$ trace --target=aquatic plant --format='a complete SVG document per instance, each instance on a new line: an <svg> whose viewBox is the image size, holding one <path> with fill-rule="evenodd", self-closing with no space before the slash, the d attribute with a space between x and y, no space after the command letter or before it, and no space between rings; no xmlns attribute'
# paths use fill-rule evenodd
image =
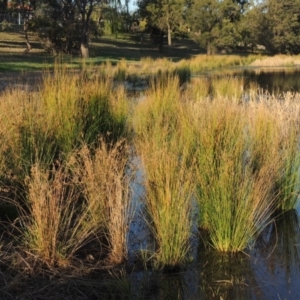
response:
<svg viewBox="0 0 300 300"><path fill-rule="evenodd" d="M1 112L0 121L5 131L1 136L2 142L6 141L6 145L2 152L2 166L3 172L12 172L17 176L23 177L29 174L30 166L38 162L41 167L47 167L56 159L60 160L83 142L90 144L98 144L100 134L109 142L114 142L125 134L129 107L124 88L112 89L112 84L110 80L95 76L89 80L84 73L72 73L65 67L57 66L53 74L46 71L42 82L37 90L33 92L15 91L6 94L6 101L1 101Z"/></svg>
<svg viewBox="0 0 300 300"><path fill-rule="evenodd" d="M239 101L237 102L242 101L242 98L244 90L244 81L242 77L224 76L220 77L216 76L216 77L213 76L211 80L212 93L212 97L215 98L219 99L224 97L229 99Z"/></svg>
<svg viewBox="0 0 300 300"><path fill-rule="evenodd" d="M194 191L193 164L190 155L188 136L184 136L184 110L181 103L177 77L165 77L165 84L155 83L147 95L147 99L138 105L135 111L133 123L137 137L137 149L142 161L145 172L144 184L146 189L145 202L147 212L149 216L148 223L152 231L157 244L157 251L154 255L157 266L171 269L182 264L185 260L189 249L189 239L191 232L191 204Z"/></svg>
<svg viewBox="0 0 300 300"><path fill-rule="evenodd" d="M73 178L84 197L87 209L91 219L102 229L102 234L105 234L108 245L109 256L107 260L111 263L116 264L122 263L127 256L127 231L132 217L133 209L131 201L129 186L130 177L134 173L130 171L129 158L129 147L125 140L120 140L114 145L109 145L102 139L99 146L95 149L89 150L87 144L73 153L70 159L69 164L72 170Z"/></svg>
<svg viewBox="0 0 300 300"><path fill-rule="evenodd" d="M93 241L98 245L98 255L106 257L110 263L116 264L122 262L127 256L126 234L129 223L130 209L129 185L125 170L127 166L128 156L128 148L123 140L112 146L107 146L103 140L100 146L93 150L94 154L85 146L73 153L65 163L54 166L51 170L42 169L38 164L32 166L30 175L25 180L25 203L13 202L19 210L24 226L24 243L28 250L35 254L41 260L46 262L49 266L60 265L68 265L69 261L74 258L81 248Z"/></svg>
<svg viewBox="0 0 300 300"><path fill-rule="evenodd" d="M199 102L197 110L195 105L191 106L194 119L195 137L198 141L198 146L196 150L196 156L198 168L197 172L199 211L200 218L199 223L200 227L207 228L210 235L211 242L218 251L227 252L237 252L246 248L264 228L275 208L275 198L269 198L274 183L273 178L268 174L275 171L276 165L274 156L272 165L259 165L256 170L253 170L252 162L253 156L248 154L251 142L247 133L247 112L245 107L235 102L220 99L211 101Z"/></svg>

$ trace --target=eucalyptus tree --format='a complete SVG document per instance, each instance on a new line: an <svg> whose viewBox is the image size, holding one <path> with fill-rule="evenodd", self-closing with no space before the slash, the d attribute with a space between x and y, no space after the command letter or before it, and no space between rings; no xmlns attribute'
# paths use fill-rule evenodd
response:
<svg viewBox="0 0 300 300"><path fill-rule="evenodd" d="M219 48L234 47L239 43L238 23L246 7L247 2L243 0L238 1L230 0L190 0L187 2L186 17L192 32L193 32L194 36L206 50L208 54L213 54Z"/></svg>
<svg viewBox="0 0 300 300"><path fill-rule="evenodd" d="M166 31L168 38L168 46L172 46L172 32L176 30L182 22L184 13L186 6L186 0L141 0L137 2L140 12L142 16L146 17L149 24L158 28L162 31Z"/></svg>
<svg viewBox="0 0 300 300"><path fill-rule="evenodd" d="M300 0L263 0L261 4L261 21L259 30L265 36L261 41L271 53L285 53L296 54L300 53Z"/></svg>
<svg viewBox="0 0 300 300"><path fill-rule="evenodd" d="M54 54L59 52L70 53L74 53L74 51L80 51L81 55L85 58L89 56L89 44L91 35L97 33L97 28L96 23L92 18L92 14L95 10L98 7L105 4L108 0L29 0L29 2L22 0L12 0L15 1L21 1L29 7L32 14L30 19L28 18L24 18L24 30L26 28L36 32L46 50ZM28 43L27 47L29 51L31 46Z"/></svg>

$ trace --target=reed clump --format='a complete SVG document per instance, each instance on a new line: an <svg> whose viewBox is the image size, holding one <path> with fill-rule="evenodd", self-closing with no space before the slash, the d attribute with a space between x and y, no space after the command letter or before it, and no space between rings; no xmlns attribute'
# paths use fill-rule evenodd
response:
<svg viewBox="0 0 300 300"><path fill-rule="evenodd" d="M52 267L56 265L63 266L69 266L71 260L75 259L81 249L93 241L98 249L98 258L106 257L107 262L114 264L123 262L127 255L126 235L130 220L129 179L125 172L128 165L128 147L125 141L121 141L114 145L108 145L102 140L101 145L92 151L85 145L74 152L64 164L58 165L47 171L37 164L32 166L30 175L25 179L25 207L17 204L24 227L24 243L27 249L36 255L40 260L45 262Z"/></svg>
<svg viewBox="0 0 300 300"><path fill-rule="evenodd" d="M36 92L28 93L23 93L16 91L5 93L6 100L1 102L1 114L0 121L3 129L2 140L7 142L1 152L3 173L12 172L16 175L21 177L29 174L30 166L38 163L43 167L49 166L56 158L60 160L83 142L90 144L97 144L100 135L104 136L108 142L113 142L125 134L129 107L124 90L112 88L112 82L99 76L89 79L82 73L70 73L66 68L57 66L53 74L45 73L43 83Z"/></svg>
<svg viewBox="0 0 300 300"><path fill-rule="evenodd" d="M119 263L126 258L126 232L130 214L129 179L126 172L130 169L128 162L129 148L125 140L120 140L127 130L127 121L129 107L124 89L113 89L110 79L103 79L101 75L88 78L87 73L71 73L66 68L57 66L53 74L46 72L43 83L33 92L24 92L20 90L8 90L1 96L0 107L1 142L5 142L5 146L0 146L1 188L9 190L4 196L6 201L18 209L19 217L22 222L23 241L26 248L50 266L64 266L69 264L90 241L98 241L100 258L105 254L109 263ZM92 189L92 182L99 195L97 199L88 194L97 194ZM101 179L102 186L91 180L97 177ZM91 165L91 170L80 170ZM12 186L17 185L18 193ZM87 179L90 175L88 188Z"/></svg>
<svg viewBox="0 0 300 300"><path fill-rule="evenodd" d="M247 118L248 112L246 106L224 99L215 100L198 103L196 108L195 103L192 108L194 132L198 141L195 153L198 164L197 174L200 227L205 228L209 231L211 242L218 251L225 252L236 252L241 251L247 247L265 227L276 206L275 197L271 197L271 193L275 180L273 176L278 166L276 157L273 157L272 165L260 165L254 170L253 163L254 155L249 151L252 142L247 132L248 125Z"/></svg>
<svg viewBox="0 0 300 300"><path fill-rule="evenodd" d="M126 237L133 211L133 207L131 203L129 184L130 183L129 146L125 140L120 140L114 145L106 144L103 139L99 146L95 149L90 150L86 145L74 153L70 159L69 163L72 168L73 179L77 184L81 191L87 205L87 209L91 219L98 224L97 227L102 229L102 234L104 234L108 242L109 254L108 261L114 264L118 264L124 261L127 257L127 246Z"/></svg>
<svg viewBox="0 0 300 300"><path fill-rule="evenodd" d="M284 211L289 210L296 209L299 200L300 188L300 174L299 170L300 160L299 137L300 132L299 128L299 115L300 111L299 94L293 95L286 94L284 100L285 101L274 101L273 106L275 111L274 113L280 128L280 147L279 147L281 162L281 169L277 181L276 188L280 202L279 203L279 209Z"/></svg>
<svg viewBox="0 0 300 300"><path fill-rule="evenodd" d="M224 77L214 77L211 79L212 97L218 99L223 98L227 98L233 100L242 101L242 97L244 92L244 79L240 77L226 76Z"/></svg>
<svg viewBox="0 0 300 300"><path fill-rule="evenodd" d="M181 102L178 78L168 77L164 78L164 85L159 82L154 84L147 95L147 99L138 105L135 111L133 123L137 137L136 141L138 153L141 157L145 173L144 184L146 189L145 202L147 212L149 217L148 223L156 241L157 250L154 256L157 265L164 268L174 268L184 263L189 249L189 240L191 233L191 205L194 192L193 165L190 156L188 138L184 136L183 127L184 110Z"/></svg>

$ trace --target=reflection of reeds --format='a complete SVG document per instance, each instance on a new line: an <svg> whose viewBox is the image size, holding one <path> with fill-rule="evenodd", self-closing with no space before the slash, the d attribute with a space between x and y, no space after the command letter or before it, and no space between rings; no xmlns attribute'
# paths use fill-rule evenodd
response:
<svg viewBox="0 0 300 300"><path fill-rule="evenodd" d="M299 272L298 266L300 261L300 241L299 218L298 214L296 210L290 210L288 211L279 213L279 214L274 223L270 224L258 239L258 245L257 250L264 260L267 256L266 263L269 271L273 274L275 268L281 268L284 270L285 278L289 286L289 279L292 273L298 274Z"/></svg>
<svg viewBox="0 0 300 300"><path fill-rule="evenodd" d="M251 262L250 258L241 253L231 254L205 253L205 257L202 252L200 255L206 262L201 271L202 276L199 276L199 285L203 293L207 299L222 299L226 300L237 299L251 299L253 296L249 287L253 288L258 283L255 283L255 278L251 266Z"/></svg>

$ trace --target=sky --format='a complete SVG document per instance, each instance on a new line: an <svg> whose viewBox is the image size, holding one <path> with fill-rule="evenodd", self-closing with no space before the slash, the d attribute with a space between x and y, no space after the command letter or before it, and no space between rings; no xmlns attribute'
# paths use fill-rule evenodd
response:
<svg viewBox="0 0 300 300"><path fill-rule="evenodd" d="M129 11L132 12L136 10L137 9L136 0L129 0ZM123 6L124 5L125 7L125 1L127 0L121 0Z"/></svg>

